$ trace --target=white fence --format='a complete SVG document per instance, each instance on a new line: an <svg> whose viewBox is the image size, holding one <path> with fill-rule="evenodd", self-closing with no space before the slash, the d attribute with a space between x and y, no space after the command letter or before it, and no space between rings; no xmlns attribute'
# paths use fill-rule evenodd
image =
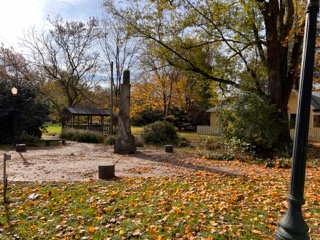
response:
<svg viewBox="0 0 320 240"><path fill-rule="evenodd" d="M309 141L315 141L320 142L320 128L312 128L314 129L309 129L309 138L308 136ZM290 132L291 138L294 139L295 131L295 129L291 129Z"/></svg>
<svg viewBox="0 0 320 240"><path fill-rule="evenodd" d="M197 126L197 134L204 135L215 135L217 134L217 130L215 127L207 126ZM315 141L320 142L320 128L315 128L313 129L309 129L309 140L311 141ZM290 132L291 137L293 140L294 136L295 130L293 129L291 129Z"/></svg>
<svg viewBox="0 0 320 240"><path fill-rule="evenodd" d="M216 129L215 127L207 126L197 126L197 134L204 135L216 135Z"/></svg>

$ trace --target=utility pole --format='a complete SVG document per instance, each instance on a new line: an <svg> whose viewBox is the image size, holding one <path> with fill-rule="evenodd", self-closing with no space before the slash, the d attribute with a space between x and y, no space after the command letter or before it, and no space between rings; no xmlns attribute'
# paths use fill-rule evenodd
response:
<svg viewBox="0 0 320 240"><path fill-rule="evenodd" d="M111 97L110 106L111 110L110 111L111 117L110 130L110 134L113 135L113 125L114 121L113 110L114 101L113 96L113 62L112 60L110 64L111 72L111 94L110 99Z"/></svg>

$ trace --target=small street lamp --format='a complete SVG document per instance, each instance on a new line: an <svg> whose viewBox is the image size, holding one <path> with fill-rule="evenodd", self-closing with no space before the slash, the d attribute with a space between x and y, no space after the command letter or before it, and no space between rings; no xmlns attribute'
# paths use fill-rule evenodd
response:
<svg viewBox="0 0 320 240"><path fill-rule="evenodd" d="M14 86L11 90L11 92L14 96L17 95L18 91L19 90L15 87Z"/></svg>
<svg viewBox="0 0 320 240"><path fill-rule="evenodd" d="M14 125L13 126L13 147L14 149L17 141L16 130L17 132L17 116L15 102L15 96L17 95L18 91L19 90L15 87L14 86L11 90L11 92L13 96L13 106L14 114L13 119L14 117L13 121Z"/></svg>
<svg viewBox="0 0 320 240"><path fill-rule="evenodd" d="M302 206L304 203L304 189L306 165L306 154L308 139L310 112L312 86L314 62L316 37L317 15L319 11L319 0L308 0L308 4L306 14L304 40L301 69L298 105L297 119L295 131L295 136L293 150L293 157L291 173L290 190L287 200L289 205L286 213L279 223L279 225L276 231L276 240L309 240L310 238L308 234L309 229L302 215Z"/></svg>

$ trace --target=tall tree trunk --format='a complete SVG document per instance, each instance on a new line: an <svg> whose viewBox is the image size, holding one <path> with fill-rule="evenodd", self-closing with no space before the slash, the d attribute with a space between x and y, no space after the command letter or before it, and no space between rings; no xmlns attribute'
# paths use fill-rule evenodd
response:
<svg viewBox="0 0 320 240"><path fill-rule="evenodd" d="M271 0L269 1L260 1L262 4L260 9L262 14L263 14L266 28L267 63L269 84L269 90L270 104L275 105L278 111L278 118L281 129L278 142L283 145L288 145L291 141L288 117L288 109L287 107L289 99L297 74L301 52L301 48L303 40L304 21L300 23L296 30L296 33L292 36L294 40L289 41L289 35L293 28L293 15L294 7L291 0L287 2L287 6L282 6L278 0ZM290 17L286 17L289 13ZM279 9L279 3L281 6Z"/></svg>
<svg viewBox="0 0 320 240"><path fill-rule="evenodd" d="M136 151L135 139L131 132L130 123L130 74L129 70L125 70L123 76L123 84L121 84L120 93L119 116L118 123L118 127L116 139L114 147L114 153L125 154L135 153Z"/></svg>

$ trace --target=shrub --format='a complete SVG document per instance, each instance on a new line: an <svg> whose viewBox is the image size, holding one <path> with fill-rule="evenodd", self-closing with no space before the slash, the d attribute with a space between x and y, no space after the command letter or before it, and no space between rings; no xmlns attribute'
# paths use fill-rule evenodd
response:
<svg viewBox="0 0 320 240"><path fill-rule="evenodd" d="M39 137L32 135L29 134L25 132L22 132L20 139L21 142L34 143L38 141L39 139Z"/></svg>
<svg viewBox="0 0 320 240"><path fill-rule="evenodd" d="M156 121L156 122L146 125L141 133L141 138L147 143L153 143L157 144L164 143L176 143L178 139L177 133L175 128L173 124L170 123L165 121Z"/></svg>
<svg viewBox="0 0 320 240"><path fill-rule="evenodd" d="M95 132L84 130L68 129L64 129L60 135L60 137L66 139L79 142L96 143L103 143L105 138L103 135L103 134Z"/></svg>
<svg viewBox="0 0 320 240"><path fill-rule="evenodd" d="M191 140L189 140L186 138L181 138L180 137L178 146L181 147L192 147L192 145L190 141Z"/></svg>
<svg viewBox="0 0 320 240"><path fill-rule="evenodd" d="M106 143L104 144L113 145L114 145L116 138L116 136L114 135L110 135L106 137L104 142Z"/></svg>
<svg viewBox="0 0 320 240"><path fill-rule="evenodd" d="M200 149L213 151L214 150L220 149L222 148L224 144L221 138L217 136L206 136L201 138L197 145L198 148Z"/></svg>
<svg viewBox="0 0 320 240"><path fill-rule="evenodd" d="M135 139L135 143L136 147L144 147L143 141L139 138L137 139Z"/></svg>
<svg viewBox="0 0 320 240"><path fill-rule="evenodd" d="M280 125L276 120L276 115L277 113L275 107L268 104L261 98L252 94L244 94L237 99L239 100L232 105L223 107L219 112L218 125L222 135L229 143L233 138L241 142L245 142L250 148L254 147L257 152L257 150L264 151L269 151L277 142L280 131Z"/></svg>

